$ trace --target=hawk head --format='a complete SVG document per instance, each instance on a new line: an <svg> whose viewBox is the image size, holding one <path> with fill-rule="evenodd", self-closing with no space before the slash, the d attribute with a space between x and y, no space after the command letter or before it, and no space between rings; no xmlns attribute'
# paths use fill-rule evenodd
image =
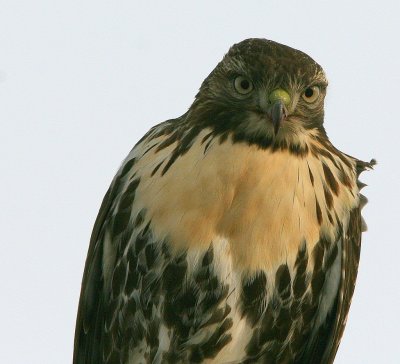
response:
<svg viewBox="0 0 400 364"><path fill-rule="evenodd" d="M199 126L211 128L216 134L224 135L232 134L233 140L255 144L263 148L271 147L301 151L307 147L306 139L316 133L326 135L323 127L324 109L324 98L326 93L327 83L323 68L303 52L269 40L261 39L248 39L232 46L223 59L204 81L189 112L191 121Z"/></svg>

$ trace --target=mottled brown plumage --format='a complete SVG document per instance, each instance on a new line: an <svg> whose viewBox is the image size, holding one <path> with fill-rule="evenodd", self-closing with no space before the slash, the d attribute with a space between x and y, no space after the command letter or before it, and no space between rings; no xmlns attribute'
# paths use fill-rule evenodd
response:
<svg viewBox="0 0 400 364"><path fill-rule="evenodd" d="M149 363L332 363L342 336L354 288L359 258L362 226L361 209L365 200L360 194L359 174L374 164L360 161L337 150L329 141L323 125L327 80L321 67L307 55L295 49L264 39L249 39L233 46L203 83L192 105L183 116L154 126L135 146L122 165L105 197L93 230L83 280L75 337L74 364Z"/></svg>

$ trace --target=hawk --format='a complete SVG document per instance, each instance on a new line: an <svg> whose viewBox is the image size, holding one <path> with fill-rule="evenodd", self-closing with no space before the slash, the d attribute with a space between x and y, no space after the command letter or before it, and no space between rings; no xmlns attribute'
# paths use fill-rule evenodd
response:
<svg viewBox="0 0 400 364"><path fill-rule="evenodd" d="M248 39L232 46L222 60L204 81L189 110L180 117L156 125L136 144L120 168L103 200L92 234L84 273L75 333L74 364L185 363L332 363L342 336L355 284L360 254L361 233L364 226L360 211L367 199L359 193L364 184L357 180L361 172L372 167L375 162L364 162L341 152L330 143L324 128L324 99L327 87L327 79L321 66L303 52L266 39Z"/></svg>

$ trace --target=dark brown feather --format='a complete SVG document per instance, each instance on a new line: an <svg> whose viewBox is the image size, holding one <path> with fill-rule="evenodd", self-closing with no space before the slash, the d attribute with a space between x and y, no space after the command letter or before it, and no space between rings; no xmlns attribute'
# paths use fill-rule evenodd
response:
<svg viewBox="0 0 400 364"><path fill-rule="evenodd" d="M92 231L86 262L82 281L78 312L77 317L75 331L73 364L101 364L104 362L98 345L103 341L103 329L105 317L105 308L103 304L103 278L102 265L103 249L101 236L103 232L104 225L107 220L115 196L119 188L119 181L130 169L135 162L134 158L124 166L121 172L115 179L106 193L104 197Z"/></svg>
<svg viewBox="0 0 400 364"><path fill-rule="evenodd" d="M333 307L327 317L324 324L320 327L313 341L309 343L308 348L301 359L298 363L321 364L319 363L329 364L333 363L344 331L350 306L354 291L358 269L360 256L362 225L361 207L362 201L358 206L351 211L347 230L343 234L341 254L341 260L342 271L341 280L337 296ZM372 168L376 162L373 159L370 163L357 161L357 177L364 170Z"/></svg>
<svg viewBox="0 0 400 364"><path fill-rule="evenodd" d="M112 201L111 186L105 196L101 205L99 213L96 219L93 231L91 237L82 282L75 332L73 364L90 363L103 363L100 353L96 345L101 342L102 328L104 320L104 309L102 304L101 293L103 285L102 276L102 247L98 246L99 236L105 219L110 209Z"/></svg>

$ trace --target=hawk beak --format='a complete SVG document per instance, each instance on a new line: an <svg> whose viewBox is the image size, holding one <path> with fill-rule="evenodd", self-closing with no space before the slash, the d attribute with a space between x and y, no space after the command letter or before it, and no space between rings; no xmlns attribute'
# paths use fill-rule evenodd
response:
<svg viewBox="0 0 400 364"><path fill-rule="evenodd" d="M272 121L272 123L274 128L275 136L278 132L280 127L283 120L285 120L288 115L287 107L290 102L290 98L289 94L285 91L281 89L277 89L272 92L269 97L270 106L269 111L269 115Z"/></svg>
<svg viewBox="0 0 400 364"><path fill-rule="evenodd" d="M275 135L278 133L280 126L282 122L287 116L287 110L285 104L281 101L279 100L274 103L271 108L271 116L272 122L274 129Z"/></svg>

